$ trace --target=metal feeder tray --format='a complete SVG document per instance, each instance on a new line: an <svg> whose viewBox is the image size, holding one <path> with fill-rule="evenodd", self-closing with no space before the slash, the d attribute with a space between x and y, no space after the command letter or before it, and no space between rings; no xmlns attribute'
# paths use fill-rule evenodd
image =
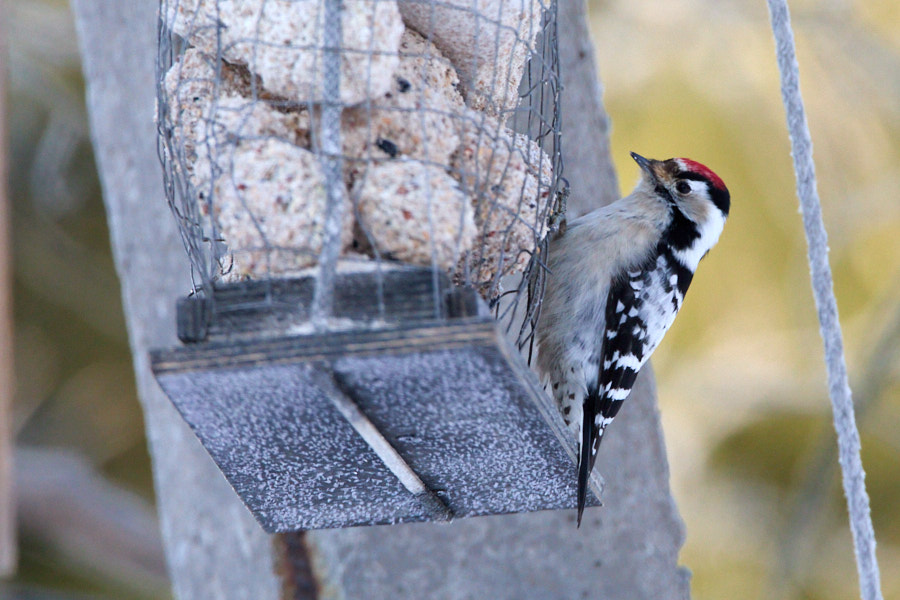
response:
<svg viewBox="0 0 900 600"><path fill-rule="evenodd" d="M473 289L455 288L428 268L398 268L376 272L337 273L335 285L335 321L348 327L320 334L308 325L308 311L315 286L313 277L222 285L212 299L195 296L180 300L178 307L179 335L185 346L150 353L155 377L247 507L266 531L275 532L421 521L575 507L575 442L534 376ZM599 504L600 477L594 476L588 504Z"/></svg>

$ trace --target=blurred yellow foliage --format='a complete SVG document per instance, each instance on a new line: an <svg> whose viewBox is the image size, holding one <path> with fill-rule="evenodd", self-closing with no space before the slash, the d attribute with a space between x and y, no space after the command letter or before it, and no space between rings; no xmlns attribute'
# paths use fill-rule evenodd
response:
<svg viewBox="0 0 900 600"><path fill-rule="evenodd" d="M613 123L613 147L622 182L636 181L637 169L627 154L632 150L651 157L688 156L709 165L725 179L732 193L732 214L720 244L703 263L679 320L654 357L676 498L688 528L682 562L692 570L694 599L839 599L858 597L850 537L839 483L824 372L766 4L741 0L592 0L590 10L606 104ZM12 0L9 5L10 165L15 251L17 418L20 443L73 446L118 483L150 497L151 485L118 293L88 137L74 30L64 0ZM900 303L900 3L893 0L791 2L805 100L813 137L822 199L852 381L861 410L859 417L886 598L900 598ZM160 589L108 578L24 533L22 583L134 598L165 597ZM564 127L576 127L575 115L566 115Z"/></svg>
<svg viewBox="0 0 900 600"><path fill-rule="evenodd" d="M685 2L596 0L589 5L605 102L613 123L612 146L623 183L638 177L628 151L658 158L687 155L708 165L724 178L732 194L732 214L721 241L700 269L678 321L654 357L676 500L688 527L682 561L692 572L695 599L797 598L827 600L858 596L853 552L836 463L836 451L821 348L811 290L772 39L765 2L690 0ZM895 0L855 1L791 2L803 91L814 143L820 195L830 238L831 258L856 402L865 404L859 418L886 598L900 596L900 479L897 475L900 435L900 328L890 325L900 319L900 75L900 5Z"/></svg>

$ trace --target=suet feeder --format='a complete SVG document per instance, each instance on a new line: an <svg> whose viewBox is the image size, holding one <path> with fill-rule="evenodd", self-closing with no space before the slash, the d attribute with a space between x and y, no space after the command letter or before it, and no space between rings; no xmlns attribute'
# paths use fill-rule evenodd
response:
<svg viewBox="0 0 900 600"><path fill-rule="evenodd" d="M178 331L185 346L152 354L156 378L239 495L268 532L414 521L570 507L575 503L574 443L519 352L528 350L540 307L547 242L564 210L562 204L555 4L544 0L488 0L476 7L466 0L250 0L241 4L214 0L160 0L158 122L168 200L177 218L194 275L194 292L178 305Z"/></svg>
<svg viewBox="0 0 900 600"><path fill-rule="evenodd" d="M574 442L513 344L509 343L479 296L471 289L452 288L445 277L436 287L430 269L395 269L382 274L385 291L383 317L373 323L367 300L375 293L376 273L339 274L336 284L338 318L355 325L339 331L292 333L307 328L313 278L278 281L269 291L260 283L233 284L216 291L216 304L189 297L178 306L184 338L206 338L177 349L155 352L151 358L157 379L240 497L268 532L448 519L457 517L574 507ZM269 292L275 300L267 311L241 308ZM436 317L432 310L435 292L443 299L443 313Z"/></svg>

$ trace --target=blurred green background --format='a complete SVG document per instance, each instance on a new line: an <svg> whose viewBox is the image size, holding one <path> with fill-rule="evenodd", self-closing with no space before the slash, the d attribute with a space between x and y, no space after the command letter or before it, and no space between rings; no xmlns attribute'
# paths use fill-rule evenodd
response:
<svg viewBox="0 0 900 600"><path fill-rule="evenodd" d="M613 123L613 149L624 192L638 176L628 151L656 158L687 156L708 164L726 181L733 195L732 214L721 242L701 267L681 316L654 358L675 496L688 530L681 561L693 571L693 598L832 600L858 597L853 554L841 488L822 357L765 2L730 0L591 0L590 11L606 105ZM14 258L16 394L15 419L22 493L55 499L20 512L21 570L15 581L0 585L0 597L165 599L168 595L152 509L152 482L100 192L89 140L76 40L67 3L61 0L7 0L9 43L9 150ZM896 0L791 2L802 76L852 383L857 404L886 598L900 598L900 109L900 4ZM74 490L90 490L91 502L74 500Z"/></svg>

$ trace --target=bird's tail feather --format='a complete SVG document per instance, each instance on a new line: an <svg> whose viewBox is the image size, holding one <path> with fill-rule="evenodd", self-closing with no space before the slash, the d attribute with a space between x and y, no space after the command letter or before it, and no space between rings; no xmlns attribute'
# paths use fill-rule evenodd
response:
<svg viewBox="0 0 900 600"><path fill-rule="evenodd" d="M591 449L593 444L592 440L594 436L594 417L591 411L585 406L583 411L582 434L578 464L577 513L577 527L580 527L582 517L586 502L587 485L590 472L593 466L592 453Z"/></svg>

